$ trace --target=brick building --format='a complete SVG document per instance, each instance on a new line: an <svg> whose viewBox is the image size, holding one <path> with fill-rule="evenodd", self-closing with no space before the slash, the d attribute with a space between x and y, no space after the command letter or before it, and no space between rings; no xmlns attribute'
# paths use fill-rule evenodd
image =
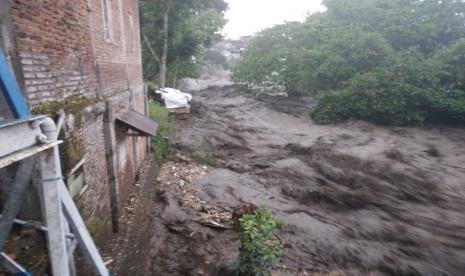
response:
<svg viewBox="0 0 465 276"><path fill-rule="evenodd" d="M148 139L141 135L140 129L121 119L122 116L135 116L134 111L147 115L147 106L142 77L138 6L137 0L0 0L0 47L7 57L25 97L34 113L55 115L57 110L64 109L66 116L62 138L65 142L61 147L63 172L69 189L87 223L99 228L112 225L117 228L118 211L128 199L139 168L147 153ZM9 117L8 112L0 98L1 117Z"/></svg>

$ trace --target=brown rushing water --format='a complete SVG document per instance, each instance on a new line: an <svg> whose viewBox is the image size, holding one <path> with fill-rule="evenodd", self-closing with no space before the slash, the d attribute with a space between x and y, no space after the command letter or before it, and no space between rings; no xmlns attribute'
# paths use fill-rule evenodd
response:
<svg viewBox="0 0 465 276"><path fill-rule="evenodd" d="M229 86L194 92L191 118L178 124L172 138L175 147L186 151L209 152L222 161L222 166L192 184L207 200L231 207L243 202L265 203L279 217L285 221L285 227L280 235L286 245L283 263L291 271L328 273L339 272L349 275L465 275L465 129L449 127L428 127L414 128L382 127L363 122L353 121L330 126L315 125L307 114L308 104L305 100L294 100L282 98L254 97L241 93ZM222 251L237 250L237 246L232 247L225 244ZM209 247L208 243L199 243L198 250Z"/></svg>

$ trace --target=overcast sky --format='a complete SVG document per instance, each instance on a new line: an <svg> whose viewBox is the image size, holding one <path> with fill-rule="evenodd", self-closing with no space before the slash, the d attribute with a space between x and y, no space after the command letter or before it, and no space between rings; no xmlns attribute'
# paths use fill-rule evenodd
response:
<svg viewBox="0 0 465 276"><path fill-rule="evenodd" d="M224 33L228 38L237 38L243 35L250 35L265 28L272 27L273 25L282 23L285 21L290 21L303 20L308 12L312 12L324 10L324 9L321 5L321 0L226 0L229 4L229 10L226 16L229 21L225 28Z"/></svg>

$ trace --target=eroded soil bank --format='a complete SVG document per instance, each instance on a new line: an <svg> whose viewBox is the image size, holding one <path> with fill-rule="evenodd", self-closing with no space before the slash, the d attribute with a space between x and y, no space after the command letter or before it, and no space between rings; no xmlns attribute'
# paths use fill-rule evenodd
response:
<svg viewBox="0 0 465 276"><path fill-rule="evenodd" d="M183 154L161 167L156 183L146 181L128 212L132 214L128 220L127 233L116 242L114 250L115 261L113 270L115 275L225 275L224 268L232 264L237 257L239 245L232 230L213 227L207 223L210 218L227 226L228 212L237 205L245 202L264 203L279 217L285 221L285 226L280 235L286 246L282 267L274 275L462 275L465 270L465 149L465 129L449 127L430 127L412 128L382 127L363 122L353 121L331 126L314 125L307 113L309 103L306 99L295 100L280 98L254 97L227 86L195 92L190 119L179 121L170 138L173 149ZM208 161L218 160L219 168L204 166L184 157L190 154L199 156Z"/></svg>

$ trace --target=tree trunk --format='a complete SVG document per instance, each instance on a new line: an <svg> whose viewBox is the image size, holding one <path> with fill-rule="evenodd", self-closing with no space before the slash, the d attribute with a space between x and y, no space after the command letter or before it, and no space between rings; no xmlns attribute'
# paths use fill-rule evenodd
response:
<svg viewBox="0 0 465 276"><path fill-rule="evenodd" d="M163 21L163 40L162 55L160 61L159 83L159 88L163 88L165 87L166 79L166 67L168 51L168 29L169 25L168 25L170 9L171 9L171 4L172 0L167 0L166 5Z"/></svg>
<svg viewBox="0 0 465 276"><path fill-rule="evenodd" d="M173 79L173 83L172 87L175 88L176 88L177 77L178 71L178 66L176 63L175 68L175 70Z"/></svg>

